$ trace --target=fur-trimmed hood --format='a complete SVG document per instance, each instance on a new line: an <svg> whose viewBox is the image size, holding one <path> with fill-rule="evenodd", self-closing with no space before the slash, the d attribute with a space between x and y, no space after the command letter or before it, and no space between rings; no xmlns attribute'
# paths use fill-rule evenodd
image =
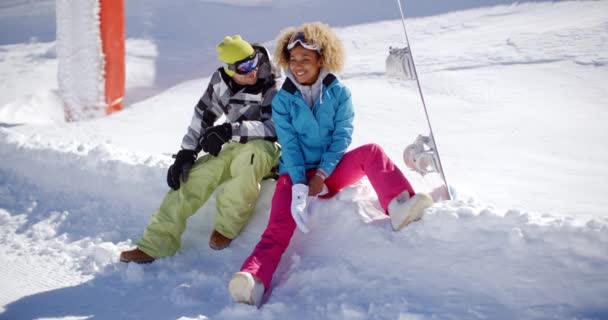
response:
<svg viewBox="0 0 608 320"><path fill-rule="evenodd" d="M274 58L277 65L284 69L288 69L289 57L289 52L287 48L288 43L293 34L297 32L303 32L306 38L306 41L320 46L321 50L322 66L334 73L338 73L343 69L345 62L345 50L341 41L329 26L320 22L313 22L309 23L305 23L298 27L290 27L282 30L276 40L276 45L274 53Z"/></svg>

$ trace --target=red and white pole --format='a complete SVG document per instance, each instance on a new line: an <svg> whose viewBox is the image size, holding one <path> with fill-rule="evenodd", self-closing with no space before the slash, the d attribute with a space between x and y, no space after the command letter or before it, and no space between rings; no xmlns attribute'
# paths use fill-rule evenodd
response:
<svg viewBox="0 0 608 320"><path fill-rule="evenodd" d="M67 121L75 121L88 119L106 115L121 110L125 89L125 29L124 0L56 0L57 35L58 76L59 92L64 102L65 116Z"/></svg>
<svg viewBox="0 0 608 320"><path fill-rule="evenodd" d="M100 16L100 24L103 54L105 58L105 90L106 114L121 110L123 97L125 92L125 31L124 0L99 0L101 5Z"/></svg>

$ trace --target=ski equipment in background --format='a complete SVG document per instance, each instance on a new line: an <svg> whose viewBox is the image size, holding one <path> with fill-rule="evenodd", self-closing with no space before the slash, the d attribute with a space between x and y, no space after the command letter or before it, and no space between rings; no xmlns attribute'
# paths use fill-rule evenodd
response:
<svg viewBox="0 0 608 320"><path fill-rule="evenodd" d="M431 183L433 188L432 193L435 200L448 200L452 198L449 186L443 169L431 123L415 65L413 56L406 29L403 8L400 0L396 0L399 8L406 44L406 48L389 48L389 56L386 61L387 75L416 81L416 86L423 108L429 132L428 136L419 134L415 141L406 147L403 154L403 158L406 166L419 175L424 180L430 180L429 176L437 173L442 181ZM436 186L439 184L443 184L443 186Z"/></svg>

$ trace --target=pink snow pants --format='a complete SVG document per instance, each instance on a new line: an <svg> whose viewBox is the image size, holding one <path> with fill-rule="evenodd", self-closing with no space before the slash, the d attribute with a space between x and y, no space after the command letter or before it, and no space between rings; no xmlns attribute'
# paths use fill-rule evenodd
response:
<svg viewBox="0 0 608 320"><path fill-rule="evenodd" d="M367 144L345 153L333 173L324 181L331 194L335 194L345 187L357 182L366 174L377 194L382 208L387 212L388 205L391 200L405 190L409 192L410 196L414 195L413 189L402 173L387 156L378 144ZM284 252L289 244L296 226L291 214L292 182L288 174L282 174L278 180L272 201L269 222L260 240L249 257L244 262L241 271L248 272L262 280L265 288L269 288L274 273ZM313 169L307 172L308 179L317 171Z"/></svg>

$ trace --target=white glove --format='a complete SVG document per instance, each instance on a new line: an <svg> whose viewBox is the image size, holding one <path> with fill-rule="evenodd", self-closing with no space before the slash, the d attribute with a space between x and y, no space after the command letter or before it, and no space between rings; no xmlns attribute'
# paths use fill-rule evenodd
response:
<svg viewBox="0 0 608 320"><path fill-rule="evenodd" d="M308 233L309 229L307 225L308 221L308 215L307 204L309 188L306 184L294 184L292 187L292 193L291 212L292 216L295 221L298 228L304 233Z"/></svg>
<svg viewBox="0 0 608 320"><path fill-rule="evenodd" d="M324 183L322 191L316 196L321 196L325 195L329 193L329 191L326 185Z"/></svg>

